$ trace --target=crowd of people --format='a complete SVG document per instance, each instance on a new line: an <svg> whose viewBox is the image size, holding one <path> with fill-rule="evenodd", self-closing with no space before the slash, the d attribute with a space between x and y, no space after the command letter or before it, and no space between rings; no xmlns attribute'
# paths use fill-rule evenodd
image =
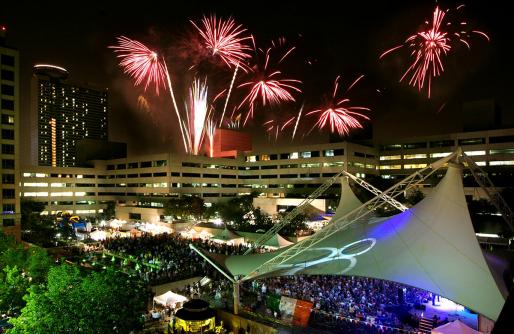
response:
<svg viewBox="0 0 514 334"><path fill-rule="evenodd" d="M355 319L366 322L398 328L409 328L409 324L400 320L396 311L399 306L420 304L429 300L431 294L422 290L388 281L359 277L335 276L291 276L277 277L254 281L247 288L259 294L259 300L265 300L266 295L273 294L313 302L313 309L311 315L311 321L312 325L321 324L327 324L327 321L321 319L334 315L344 318ZM347 323L340 324L338 320L333 322L339 326L345 325Z"/></svg>
<svg viewBox="0 0 514 334"><path fill-rule="evenodd" d="M268 278L245 283L242 287L242 294L251 293L258 297L256 302L250 307L255 311L260 307L266 309L266 301L268 295L284 296L312 302L313 306L309 322L309 326L345 332L366 333L394 333L407 332L417 327L415 317L411 317L410 322L403 319L397 311L401 305L419 305L432 299L429 292L392 282L369 278L340 276L310 276L299 275ZM208 296L219 308L231 307L232 284L189 246L191 243L207 252L228 255L242 254L247 250L247 246L226 244L200 239L193 240L174 233L155 236L143 233L140 237L112 238L101 242L98 247L90 250L102 249L117 256L130 258L132 263L149 264L136 266L136 270L149 285L156 285L199 276L203 277L207 276L211 279L208 285L202 288L199 283L188 286L182 291L176 291L190 298L194 296ZM275 313L275 317L280 318L280 314ZM268 308L267 313L273 315Z"/></svg>
<svg viewBox="0 0 514 334"><path fill-rule="evenodd" d="M129 256L134 262L139 263L137 270L145 281L151 285L163 284L197 276L202 276L216 277L218 272L193 250L189 246L190 243L209 252L227 255L240 254L246 250L246 246L222 244L207 240L198 239L192 240L173 233L174 234L163 234L154 236L149 234L144 234L139 237L106 239L102 244L103 248L108 251L121 256Z"/></svg>

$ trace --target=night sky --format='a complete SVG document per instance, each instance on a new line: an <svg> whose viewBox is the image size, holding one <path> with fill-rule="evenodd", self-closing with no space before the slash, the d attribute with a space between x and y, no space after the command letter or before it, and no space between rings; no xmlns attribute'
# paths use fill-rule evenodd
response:
<svg viewBox="0 0 514 334"><path fill-rule="evenodd" d="M467 1L464 13L470 25L488 33L491 38L490 44L477 37L472 38L471 51L461 47L447 58L445 73L433 83L433 98L427 99L426 94L397 81L409 63L405 52L389 56L383 61L377 60L381 52L400 43L431 17L435 2L385 1L375 3L367 1L338 1L339 5L325 1L274 1L254 2L244 1L150 1L134 6L126 2L116 4L104 2L40 2L29 4L22 1L11 1L0 4L0 22L8 26L7 44L20 50L22 79L22 122L29 111L29 80L35 63L49 63L65 67L70 73L70 81L108 88L110 96L109 133L110 140L128 142L130 153L156 153L179 149L176 121L170 102L163 98L155 98L149 90L145 95L152 106L149 111L137 110L137 97L144 93L142 87L134 88L129 78L122 73L109 46L114 44L116 36L123 35L139 40L170 55L169 64L174 67L172 73L179 95L184 95L186 83L193 75L187 69L187 61L177 56L177 50L187 50L188 37L193 31L189 19L199 20L203 14L215 13L224 17L231 15L254 35L258 46L269 46L269 40L284 36L297 49L284 69L292 77L302 79L304 92L295 104L259 112L250 130L261 145L266 142L261 123L269 119L296 113L302 103L309 109L318 106L324 93L331 90L335 76L342 74L342 84L348 84L361 74L366 77L352 92L352 102L372 108L373 127L354 135L353 139L365 138L373 131L377 139L460 131L465 128L466 110L462 104L475 100L493 99L501 116L499 127L514 126L512 94L514 86L511 13L507 4L496 1ZM218 83L230 81L231 72L208 66L202 72ZM315 131L304 139L304 143L327 140L328 136ZM302 133L311 129L314 118L304 119ZM286 145L292 142L285 133L274 145ZM438 2L442 8L453 8L462 2Z"/></svg>

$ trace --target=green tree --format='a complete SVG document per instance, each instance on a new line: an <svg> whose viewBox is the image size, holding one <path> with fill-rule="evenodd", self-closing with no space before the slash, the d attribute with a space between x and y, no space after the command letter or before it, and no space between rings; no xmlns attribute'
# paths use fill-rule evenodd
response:
<svg viewBox="0 0 514 334"><path fill-rule="evenodd" d="M425 197L424 193L420 190L416 188L416 189L413 190L409 192L405 199L405 202L411 206L413 206L419 202Z"/></svg>
<svg viewBox="0 0 514 334"><path fill-rule="evenodd" d="M53 264L52 259L47 255L46 250L38 247L30 247L26 249L20 244L16 244L6 237L0 237L0 242L2 242L2 247L0 247L0 313L17 314L26 305L23 296L26 294L29 287L46 283L46 278L48 271ZM6 242L3 244L4 238Z"/></svg>
<svg viewBox="0 0 514 334"><path fill-rule="evenodd" d="M27 305L23 308L20 317L9 320L15 327L9 331L14 334L65 333L127 333L139 327L140 315L144 312L148 295L139 280L111 270L96 272L91 272L85 275L76 266L62 265L51 269L48 275L48 282L45 288L32 287L28 296L26 296Z"/></svg>
<svg viewBox="0 0 514 334"><path fill-rule="evenodd" d="M26 293L30 283L24 273L16 266L12 267L7 265L0 274L0 312L10 315L17 315L25 305L23 297Z"/></svg>
<svg viewBox="0 0 514 334"><path fill-rule="evenodd" d="M295 236L299 231L303 231L308 230L308 228L305 222L307 218L305 214L299 214L280 230L279 233L285 236ZM279 220L283 219L284 215L285 214L281 214L280 216L279 214Z"/></svg>

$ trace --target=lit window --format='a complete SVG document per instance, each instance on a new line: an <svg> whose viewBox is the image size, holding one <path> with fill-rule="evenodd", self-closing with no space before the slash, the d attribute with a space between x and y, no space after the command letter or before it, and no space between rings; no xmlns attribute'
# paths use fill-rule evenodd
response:
<svg viewBox="0 0 514 334"><path fill-rule="evenodd" d="M424 168L428 165L426 164L406 164L405 166L404 164L404 169L415 169Z"/></svg>
<svg viewBox="0 0 514 334"><path fill-rule="evenodd" d="M397 169L401 169L401 165L383 165L378 168L382 170Z"/></svg>
<svg viewBox="0 0 514 334"><path fill-rule="evenodd" d="M427 158L427 154L411 154L407 155L404 155L404 159L416 159Z"/></svg>
<svg viewBox="0 0 514 334"><path fill-rule="evenodd" d="M299 157L299 153L297 152L292 152L290 155L290 159L298 159Z"/></svg>
<svg viewBox="0 0 514 334"><path fill-rule="evenodd" d="M441 152L437 153L431 153L430 156L432 158L440 158L448 156L452 153L450 152Z"/></svg>
<svg viewBox="0 0 514 334"><path fill-rule="evenodd" d="M401 155L392 155L388 156L380 156L379 160L397 160L401 159Z"/></svg>
<svg viewBox="0 0 514 334"><path fill-rule="evenodd" d="M485 155L486 153L485 149L480 151L465 151L464 153L469 156L476 156Z"/></svg>
<svg viewBox="0 0 514 334"><path fill-rule="evenodd" d="M509 160L505 161L490 161L489 164L491 166L497 166L510 165L514 165L514 160Z"/></svg>

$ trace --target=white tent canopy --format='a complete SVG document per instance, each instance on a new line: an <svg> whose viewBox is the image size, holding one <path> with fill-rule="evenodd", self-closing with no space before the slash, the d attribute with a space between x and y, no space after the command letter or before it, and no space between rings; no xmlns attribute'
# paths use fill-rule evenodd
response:
<svg viewBox="0 0 514 334"><path fill-rule="evenodd" d="M340 199L338 207L331 220L331 221L335 221L340 218L362 205L362 203L356 196L352 190L349 184L349 178L345 176L341 178L341 192Z"/></svg>
<svg viewBox="0 0 514 334"><path fill-rule="evenodd" d="M167 292L161 295L153 297L154 303L159 304L165 306L169 306L174 307L178 303L182 303L188 300L187 298L181 295L174 293L170 291L167 291Z"/></svg>
<svg viewBox="0 0 514 334"><path fill-rule="evenodd" d="M448 323L438 327L431 330L431 334L482 334L482 332L477 331L471 328L459 320L454 320L456 321L450 322Z"/></svg>
<svg viewBox="0 0 514 334"><path fill-rule="evenodd" d="M410 209L392 217L360 221L323 239L317 244L260 275L292 275L296 274L327 275L351 275L375 278L393 281L423 289L440 295L480 313L493 320L497 319L505 301L484 258L470 219L462 182L461 166L450 163L446 175L427 197ZM281 253L283 249L272 253L243 256L230 256L224 260L225 267L234 275L247 275L253 272L263 263ZM338 223L337 216L335 221L329 224Z"/></svg>

